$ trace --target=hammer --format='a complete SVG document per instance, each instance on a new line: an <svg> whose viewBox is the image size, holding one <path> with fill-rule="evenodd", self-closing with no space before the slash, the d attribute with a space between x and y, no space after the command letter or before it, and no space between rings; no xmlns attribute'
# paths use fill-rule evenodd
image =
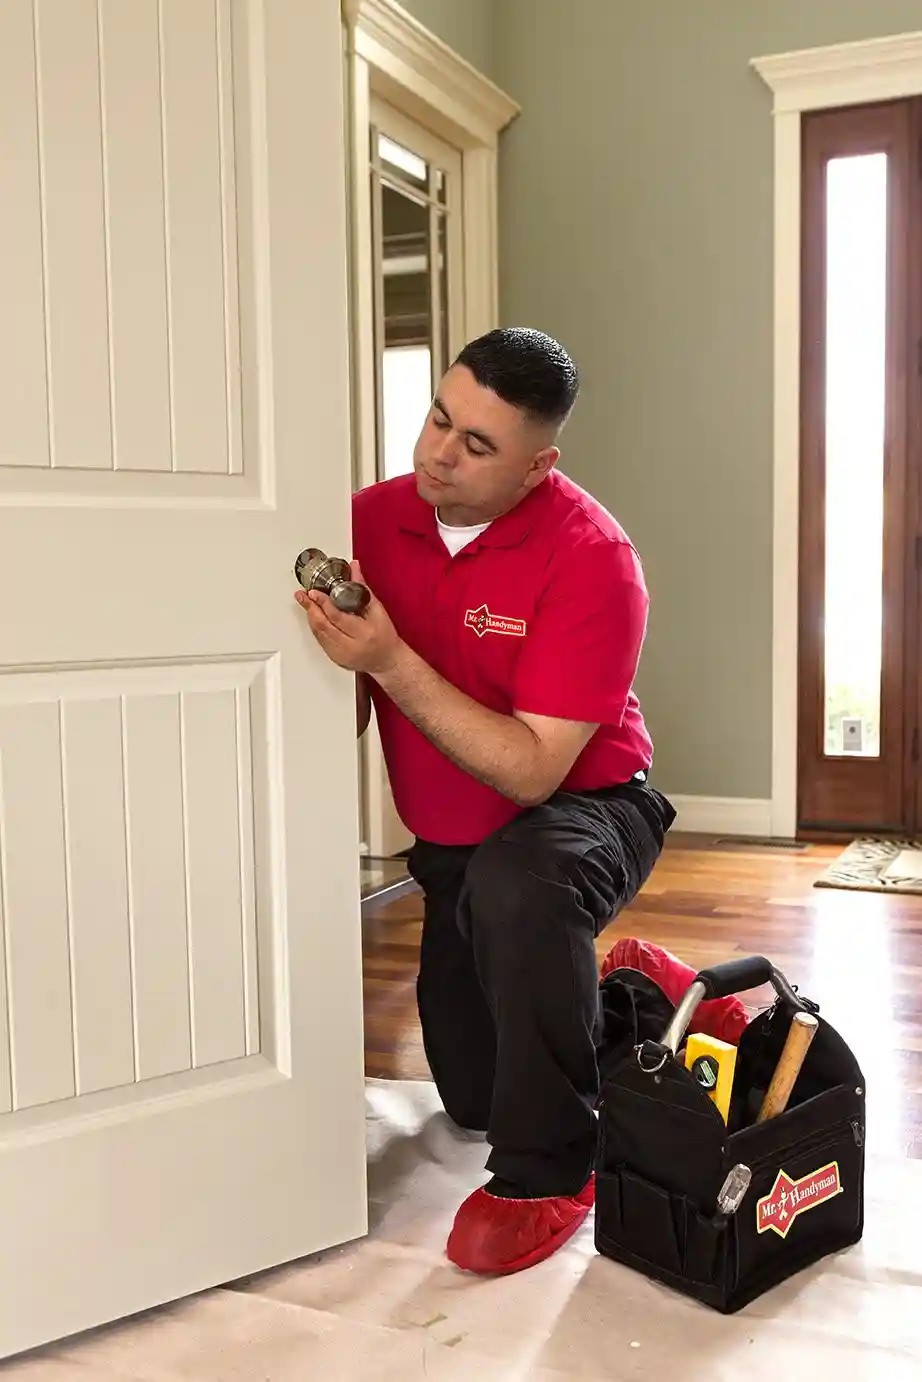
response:
<svg viewBox="0 0 922 1382"><path fill-rule="evenodd" d="M783 1049L768 1089L755 1122L760 1123L781 1114L785 1109L809 1049L818 1029L818 1019L812 1014L798 1010L793 1016Z"/></svg>

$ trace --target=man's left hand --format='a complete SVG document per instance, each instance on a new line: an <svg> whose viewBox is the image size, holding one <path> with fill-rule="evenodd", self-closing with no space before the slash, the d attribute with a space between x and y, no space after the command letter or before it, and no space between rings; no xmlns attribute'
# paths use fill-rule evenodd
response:
<svg viewBox="0 0 922 1382"><path fill-rule="evenodd" d="M326 594L316 591L307 592L297 591L295 597L306 613L309 625L317 641L330 660L346 670L373 675L390 670L396 661L403 645L385 609L372 593L369 603L361 614L349 614L338 610ZM353 560L351 564L352 580L364 582L359 564Z"/></svg>

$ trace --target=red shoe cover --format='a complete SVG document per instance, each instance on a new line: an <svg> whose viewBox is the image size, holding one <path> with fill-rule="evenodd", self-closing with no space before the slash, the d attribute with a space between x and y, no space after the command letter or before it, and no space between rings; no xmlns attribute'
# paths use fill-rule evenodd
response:
<svg viewBox="0 0 922 1382"><path fill-rule="evenodd" d="M594 1173L578 1196L534 1199L511 1199L494 1196L481 1187L465 1200L458 1210L447 1244L447 1255L454 1264L464 1270L485 1274L503 1275L525 1269L549 1257L570 1238L587 1217L596 1197Z"/></svg>
<svg viewBox="0 0 922 1382"><path fill-rule="evenodd" d="M666 950L649 942L633 938L620 938L605 959L600 969L600 980L616 968L630 968L640 971L658 983L673 1005L678 1003L696 976L697 972ZM733 1045L737 1044L750 1019L742 1002L735 995L725 998L706 1001L700 1004L689 1025L689 1031L703 1033Z"/></svg>

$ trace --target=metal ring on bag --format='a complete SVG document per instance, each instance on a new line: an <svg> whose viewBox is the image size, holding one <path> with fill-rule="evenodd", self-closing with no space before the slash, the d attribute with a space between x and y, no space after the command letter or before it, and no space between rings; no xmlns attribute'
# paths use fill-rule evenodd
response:
<svg viewBox="0 0 922 1382"><path fill-rule="evenodd" d="M657 1073L663 1068L670 1053L668 1050L664 1050L662 1055L657 1065L650 1067L646 1066L643 1062L643 1055L644 1043L634 1048L639 1066L643 1072L652 1075Z"/></svg>

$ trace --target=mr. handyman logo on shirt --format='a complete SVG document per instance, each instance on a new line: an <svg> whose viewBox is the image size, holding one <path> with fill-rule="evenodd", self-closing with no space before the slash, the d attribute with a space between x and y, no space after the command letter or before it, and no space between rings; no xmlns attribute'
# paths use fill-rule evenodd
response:
<svg viewBox="0 0 922 1382"><path fill-rule="evenodd" d="M470 628L481 638L488 633L519 637L526 636L526 624L524 620L495 615L490 612L487 606L483 604L475 610L466 610L464 623L466 628Z"/></svg>

